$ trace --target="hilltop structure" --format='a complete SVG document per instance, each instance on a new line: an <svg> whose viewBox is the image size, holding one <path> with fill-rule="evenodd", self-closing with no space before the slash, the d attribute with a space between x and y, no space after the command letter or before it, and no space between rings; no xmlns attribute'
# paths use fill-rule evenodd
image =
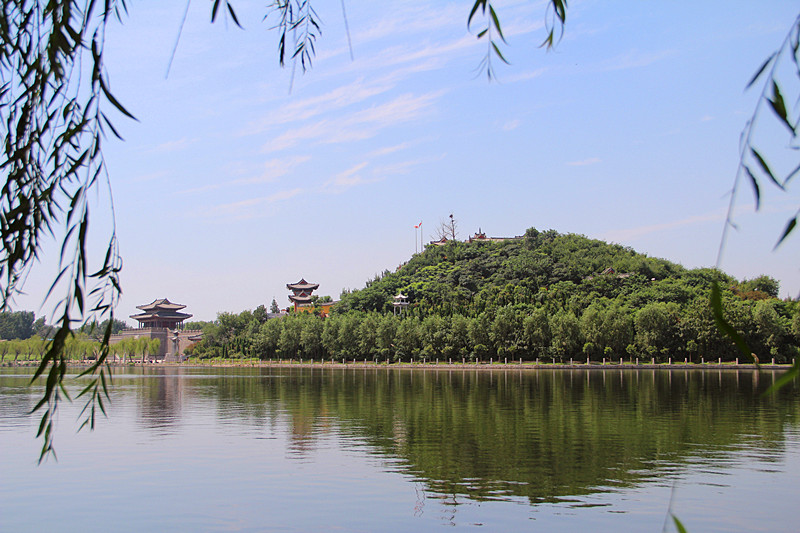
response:
<svg viewBox="0 0 800 533"><path fill-rule="evenodd" d="M501 242L509 240L513 240L522 239L524 236L504 237L487 237L485 233L479 228L479 231L475 233L472 237L469 237L467 241L468 243L479 242Z"/></svg>
<svg viewBox="0 0 800 533"><path fill-rule="evenodd" d="M313 313L317 309L321 317L328 317L331 307L337 303L336 301L320 302L315 302L312 294L314 290L318 289L319 284L307 282L303 277L299 282L285 285L293 292L288 296L289 300L293 303L295 312Z"/></svg>
<svg viewBox="0 0 800 533"><path fill-rule="evenodd" d="M114 345L126 339L137 339L141 338L154 339L159 339L160 343L158 353L149 354L147 360L172 362L181 360L182 353L187 347L202 338L202 330L185 330L183 322L194 315L181 312L187 305L171 303L167 298L153 300L150 304L144 304L136 307L143 312L129 316L138 321L138 327L123 330L119 333L111 336L109 340L109 345Z"/></svg>
<svg viewBox="0 0 800 533"><path fill-rule="evenodd" d="M303 277L301 280L295 283L286 285L287 289L291 290L293 294L289 295L289 299L294 305L295 311L297 310L298 306L311 303L312 299L312 294L314 290L318 289L319 284L311 283L307 282Z"/></svg>
<svg viewBox="0 0 800 533"><path fill-rule="evenodd" d="M488 237L479 227L479 231L469 238L464 242L470 243L479 242L500 242L512 240L518 240L524 238L524 236L504 237ZM443 246L452 240L445 236L443 236L438 240L430 242L427 246Z"/></svg>

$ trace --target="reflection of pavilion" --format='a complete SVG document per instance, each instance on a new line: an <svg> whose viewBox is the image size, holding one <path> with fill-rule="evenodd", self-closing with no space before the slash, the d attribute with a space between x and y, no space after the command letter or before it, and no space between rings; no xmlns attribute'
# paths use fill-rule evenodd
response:
<svg viewBox="0 0 800 533"><path fill-rule="evenodd" d="M184 369L176 367L166 367L158 371L158 376L147 371L141 375L147 379L141 380L138 389L138 413L142 426L163 435L174 434L180 425L183 401L185 379L183 379Z"/></svg>

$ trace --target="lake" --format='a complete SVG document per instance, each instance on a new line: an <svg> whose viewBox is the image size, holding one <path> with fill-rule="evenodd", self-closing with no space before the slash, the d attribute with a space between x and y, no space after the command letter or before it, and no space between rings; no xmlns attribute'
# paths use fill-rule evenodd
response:
<svg viewBox="0 0 800 533"><path fill-rule="evenodd" d="M797 503L800 492L800 387L794 384L769 397L760 395L780 373L745 370L574 370L334 368L294 368L115 367L108 418L100 420L96 431L75 433L81 402L61 404L55 443L58 458L36 466L41 443L34 438L39 419L28 414L42 391L41 384L27 386L33 369L0 367L0 531L440 531L451 528L485 531L661 531L670 507L690 532L739 531L798 531ZM68 389L74 396L82 383L71 378Z"/></svg>

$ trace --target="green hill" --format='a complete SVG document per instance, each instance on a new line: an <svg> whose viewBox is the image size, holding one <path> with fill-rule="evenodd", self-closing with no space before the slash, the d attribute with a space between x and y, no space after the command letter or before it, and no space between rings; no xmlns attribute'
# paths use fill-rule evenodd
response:
<svg viewBox="0 0 800 533"><path fill-rule="evenodd" d="M409 296L413 309L419 309L423 315L433 312L473 314L512 304L564 307L577 314L599 299L616 299L636 309L650 302L675 302L683 306L696 297L705 294L711 282L718 274L712 269L689 270L667 260L648 257L629 248L572 234L560 234L553 230L542 232L532 228L523 237L497 242L449 242L445 245L428 247L394 272L388 272L367 283L366 287L343 295L337 311L391 311L391 298L399 292ZM768 278L759 279L764 298L777 296L777 282ZM731 276L721 275L723 285L739 286Z"/></svg>

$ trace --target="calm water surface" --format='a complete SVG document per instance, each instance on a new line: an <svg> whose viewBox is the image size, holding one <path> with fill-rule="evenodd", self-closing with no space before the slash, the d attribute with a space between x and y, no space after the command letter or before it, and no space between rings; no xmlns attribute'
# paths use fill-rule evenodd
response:
<svg viewBox="0 0 800 533"><path fill-rule="evenodd" d="M28 387L30 369L0 369L0 531L440 531L451 527L483 531L661 531L669 505L691 531L798 531L797 504L800 493L800 389L795 385L770 398L758 396L776 377L771 372L731 371L468 370L326 369L213 369L172 367L116 369L109 415L94 432L75 433L80 404L61 406L55 444L59 459L37 466L39 442L33 440L38 419L27 414L41 393L41 386ZM70 391L78 391L81 382L71 381Z"/></svg>

